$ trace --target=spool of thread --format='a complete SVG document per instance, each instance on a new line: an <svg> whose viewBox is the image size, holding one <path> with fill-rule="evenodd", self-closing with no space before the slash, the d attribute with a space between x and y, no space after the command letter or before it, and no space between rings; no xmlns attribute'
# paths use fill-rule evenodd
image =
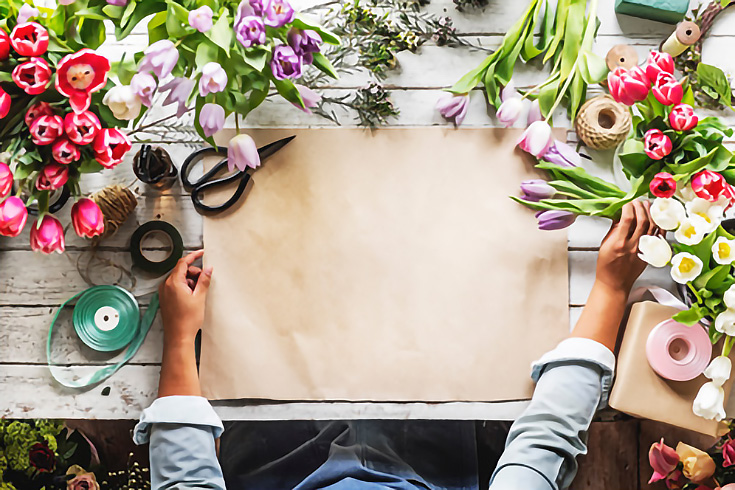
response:
<svg viewBox="0 0 735 490"><path fill-rule="evenodd" d="M158 310L158 294L154 295L146 312L141 320L139 306L134 296L120 287L104 285L92 287L77 294L62 304L55 314L49 329L46 348L48 366L53 377L62 385L73 388L81 388L94 385L108 378L133 357L144 341ZM74 379L63 376L58 364L52 358L52 348L53 334L60 314L66 306L76 301L72 315L72 324L75 332L82 342L90 348L98 352L113 352L128 347L122 359L116 363Z"/></svg>
<svg viewBox="0 0 735 490"><path fill-rule="evenodd" d="M699 26L695 23L690 21L683 21L678 24L676 30L661 44L660 51L670 54L673 58L682 54L691 46L698 42L701 34Z"/></svg>
<svg viewBox="0 0 735 490"><path fill-rule="evenodd" d="M575 129L582 142L589 148L601 150L614 148L626 139L632 127L632 119L629 109L616 101L609 95L602 95L589 100L581 107L575 121Z"/></svg>
<svg viewBox="0 0 735 490"><path fill-rule="evenodd" d="M639 58L637 52L632 46L625 44L619 44L612 47L608 52L606 56L606 62L609 69L611 71L618 67L622 67L626 69L630 69L638 65Z"/></svg>
<svg viewBox="0 0 735 490"><path fill-rule="evenodd" d="M646 355L652 369L662 378L674 381L689 381L702 374L710 362L712 354L712 346L708 334L700 324L690 327L670 319L659 324L650 332L646 344Z"/></svg>
<svg viewBox="0 0 735 490"><path fill-rule="evenodd" d="M114 235L119 228L133 212L137 205L137 201L135 195L128 189L120 185L112 185L106 187L90 196L98 205L104 217L105 230L100 238L105 238Z"/></svg>

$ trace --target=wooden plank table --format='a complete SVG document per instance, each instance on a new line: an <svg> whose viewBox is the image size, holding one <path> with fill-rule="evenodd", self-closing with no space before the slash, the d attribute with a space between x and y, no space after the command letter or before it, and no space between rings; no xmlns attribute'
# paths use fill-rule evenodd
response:
<svg viewBox="0 0 735 490"><path fill-rule="evenodd" d="M156 320L147 340L133 360L107 381L87 391L63 389L53 381L46 366L45 344L49 323L56 308L71 295L87 287L77 271L76 259L89 252L88 243L67 232L67 254L44 256L30 251L27 226L21 238L0 240L0 416L15 418L47 418L134 419L155 398L161 357L162 334L160 319ZM291 403L243 401L216 404L217 411L224 419L243 420L371 418L464 419L505 420L516 418L527 402L481 403ZM486 53L467 49L441 47L428 44L414 54L405 52L398 54L399 68L390 73L384 83L401 115L390 122L392 126L426 126L446 124L433 107L441 91L482 60ZM115 236L104 241L97 255L128 268L132 265L127 250L129 237L138 225L155 218L169 221L181 231L187 251L202 248L202 222L180 185L160 194L135 180L130 164L135 148L125 163L110 171L83 177L83 191L91 192L111 183L131 185L139 197L136 212ZM593 283L598 246L610 222L581 217L569 230L570 326L577 320ZM451 15L459 32L468 39L491 48L498 46L503 35L525 9L526 1L491 0L483 12L462 14L456 11L451 0L433 0L426 10L439 15ZM603 56L615 43L633 44L642 59L674 30L671 26L614 14L612 0L603 0L598 15L602 22L594 51ZM252 127L309 127L333 125L329 121L303 113L282 100L268 100L245 121ZM735 47L735 11L723 13L705 44L704 59L735 75L735 58L729 55ZM88 351L67 331L57 339L55 358L64 360L76 372L95 369L107 360ZM152 137L169 151L177 165L200 143L190 129L183 127ZM492 110L488 111L482 92L473 92L465 126L498 126ZM348 75L324 88L324 95L340 96L366 84L370 78L365 72ZM101 51L113 57L126 50L138 50L145 41L144 34L134 34L119 44L109 43ZM538 68L518 65L515 78L518 87L531 86L545 78ZM673 286L667 270L648 268L639 284L654 284L669 288ZM584 164L594 173L610 178L610 154L594 154L596 162ZM117 276L115 269L96 268L93 275L99 280L114 281ZM353 114L337 111L344 125L353 125ZM70 205L57 214L65 225L69 222ZM151 281L139 281L136 292L150 290ZM735 112L719 114L731 125L735 125ZM569 128L561 109L555 125ZM603 92L600 87L590 87L590 96ZM146 304L148 296L141 297L141 304Z"/></svg>

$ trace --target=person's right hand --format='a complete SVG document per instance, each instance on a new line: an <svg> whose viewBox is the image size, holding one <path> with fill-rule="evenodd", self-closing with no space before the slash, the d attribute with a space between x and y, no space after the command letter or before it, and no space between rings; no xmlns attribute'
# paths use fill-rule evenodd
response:
<svg viewBox="0 0 735 490"><path fill-rule="evenodd" d="M164 343L175 342L192 342L203 324L206 299L212 273L211 267L203 271L192 264L203 256L204 250L191 253L179 260L172 272L159 288L160 307L164 331Z"/></svg>
<svg viewBox="0 0 735 490"><path fill-rule="evenodd" d="M615 291L624 292L627 296L633 284L645 269L647 264L638 257L638 244L642 235L655 235L661 233L651 218L650 213L650 201L643 202L636 200L623 206L620 220L614 223L601 243L597 264L596 281Z"/></svg>

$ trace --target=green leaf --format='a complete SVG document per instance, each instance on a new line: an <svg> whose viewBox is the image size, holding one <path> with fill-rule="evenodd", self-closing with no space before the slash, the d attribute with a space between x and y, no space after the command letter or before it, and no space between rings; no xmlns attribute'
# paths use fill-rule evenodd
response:
<svg viewBox="0 0 735 490"><path fill-rule="evenodd" d="M99 7L93 8L85 8L75 12L74 15L76 17L98 20L107 20L108 16L104 14L103 8Z"/></svg>
<svg viewBox="0 0 735 490"><path fill-rule="evenodd" d="M541 161L536 167L540 169L550 171L552 174L564 176L566 180L573 182L581 188L593 193L597 196L602 197L613 197L618 198L627 195L623 191L613 184L611 184L604 180L591 175L583 167L561 167L552 163Z"/></svg>
<svg viewBox="0 0 735 490"><path fill-rule="evenodd" d="M550 83L543 87L539 93L538 100L540 109L545 118L551 116L550 111L557 97L560 86L559 80Z"/></svg>
<svg viewBox="0 0 735 490"><path fill-rule="evenodd" d="M729 272L730 267L721 265L701 274L692 282L696 289L708 288L711 281L715 284L726 278Z"/></svg>
<svg viewBox="0 0 735 490"><path fill-rule="evenodd" d="M618 156L624 168L628 174L634 177L640 177L644 172L651 162L650 158L645 153L645 146L643 142L637 139L630 138L624 144L621 152Z"/></svg>
<svg viewBox="0 0 735 490"><path fill-rule="evenodd" d="M120 40L128 36L137 25L141 21L151 15L163 11L167 11L167 6L164 0L146 0L142 2L130 1L128 4L121 20L121 27L116 28L116 39Z"/></svg>
<svg viewBox="0 0 735 490"><path fill-rule="evenodd" d="M687 104L693 107L695 106L695 100L693 91L691 85L689 85L685 91L682 99L682 103Z"/></svg>
<svg viewBox="0 0 735 490"><path fill-rule="evenodd" d="M581 52L581 58L579 68L582 77L587 84L591 84L598 83L607 77L608 69L605 59L589 51L585 50Z"/></svg>
<svg viewBox="0 0 735 490"><path fill-rule="evenodd" d="M720 68L700 62L697 67L697 73L700 83L703 87L710 87L719 97L721 101L728 106L732 106L731 101L732 93L730 85L725 74Z"/></svg>
<svg viewBox="0 0 735 490"><path fill-rule="evenodd" d="M570 0L559 0L556 9L556 31L553 39L543 59L544 64L554 56L559 45L564 35Z"/></svg>
<svg viewBox="0 0 735 490"><path fill-rule="evenodd" d="M521 52L522 59L526 62L538 56L548 48L553 38L553 30L555 14L553 10L553 6L549 5L548 0L544 0L543 4L539 1L536 13L534 15L535 20L533 26L530 31L530 34L526 36L523 48ZM534 44L533 40L536 29L536 25L541 25L538 43ZM539 17L542 4L544 7L544 13L542 18L539 23Z"/></svg>
<svg viewBox="0 0 735 490"><path fill-rule="evenodd" d="M672 167L669 166L673 174L682 175L688 175L699 171L707 166L711 162L719 148L715 148L707 154L697 158L685 164L676 165Z"/></svg>
<svg viewBox="0 0 735 490"><path fill-rule="evenodd" d="M102 8L103 13L111 19L121 19L126 7L121 6L107 5Z"/></svg>
<svg viewBox="0 0 735 490"><path fill-rule="evenodd" d="M104 43L106 36L104 23L100 20L88 18L82 23L79 33L81 39L85 46L94 50Z"/></svg>
<svg viewBox="0 0 735 490"><path fill-rule="evenodd" d="M299 13L292 23L293 26L300 29L307 29L316 31L321 37L324 42L328 44L337 45L341 44L339 37L328 30L322 27L316 22L309 19Z"/></svg>
<svg viewBox="0 0 735 490"><path fill-rule="evenodd" d="M678 322L690 326L690 327L698 323L706 314L706 310L700 307L693 305L689 310L683 311L676 314L671 318Z"/></svg>
<svg viewBox="0 0 735 490"><path fill-rule="evenodd" d="M564 40L562 49L561 70L561 79L566 80L571 74L578 56L581 44L585 23L586 0L571 0L568 12L564 36Z"/></svg>
<svg viewBox="0 0 735 490"><path fill-rule="evenodd" d="M299 92L295 85L291 81L287 79L283 80L278 80L274 78L272 80L278 92L283 98L292 103L300 107L305 107L304 103Z"/></svg>
<svg viewBox="0 0 735 490"><path fill-rule="evenodd" d="M324 54L320 53L313 53L313 65L319 69L326 74L335 79L339 79L339 76L329 60Z"/></svg>
<svg viewBox="0 0 735 490"><path fill-rule="evenodd" d="M175 3L167 1L168 7L166 13L166 19L165 24L169 39L170 38L179 39L183 37L187 32L184 26L189 24L187 20L184 25L177 14L178 10L175 6Z"/></svg>
<svg viewBox="0 0 735 490"><path fill-rule="evenodd" d="M232 41L232 35L233 31L227 16L226 10L219 18L210 30L206 32L206 36L215 44L224 50L228 57Z"/></svg>
<svg viewBox="0 0 735 490"><path fill-rule="evenodd" d="M210 62L215 62L218 60L219 48L206 38L197 47L195 57L196 70L201 70L203 66Z"/></svg>
<svg viewBox="0 0 735 490"><path fill-rule="evenodd" d="M97 162L97 161L93 159L83 160L81 164L79 164L78 169L80 173L96 173L104 170L104 167Z"/></svg>
<svg viewBox="0 0 735 490"><path fill-rule="evenodd" d="M462 95L467 93L476 87L483 79L486 71L499 55L499 50L487 56L479 66L463 75L448 91L452 93Z"/></svg>

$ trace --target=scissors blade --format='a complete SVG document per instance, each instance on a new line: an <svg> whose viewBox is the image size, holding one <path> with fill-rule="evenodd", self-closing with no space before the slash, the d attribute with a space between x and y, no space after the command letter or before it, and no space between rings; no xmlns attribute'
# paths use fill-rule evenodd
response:
<svg viewBox="0 0 735 490"><path fill-rule="evenodd" d="M294 135L287 137L268 144L258 149L261 161L266 159L274 154L280 150L293 140L297 136Z"/></svg>

